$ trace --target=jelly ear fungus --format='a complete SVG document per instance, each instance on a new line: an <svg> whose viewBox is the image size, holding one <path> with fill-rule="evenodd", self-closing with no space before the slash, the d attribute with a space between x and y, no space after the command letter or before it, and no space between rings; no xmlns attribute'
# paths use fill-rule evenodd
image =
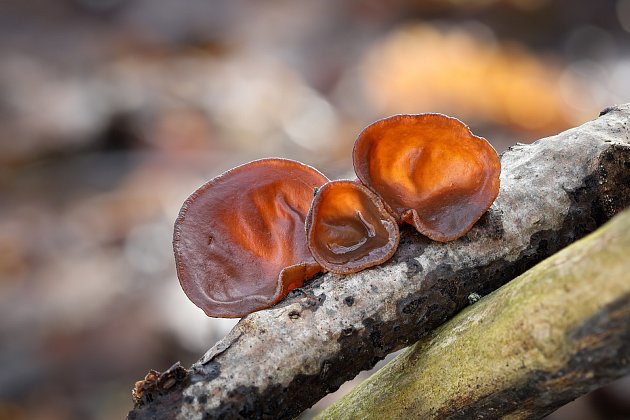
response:
<svg viewBox="0 0 630 420"><path fill-rule="evenodd" d="M343 180L328 182L317 192L306 220L307 241L313 256L322 267L336 274L350 274L387 261L397 249L400 237L397 222L387 210L379 197L363 185L352 181Z"/></svg>
<svg viewBox="0 0 630 420"><path fill-rule="evenodd" d="M487 211L499 193L500 160L496 152L485 139L474 135L466 125L454 118L439 114L420 114L416 115L398 115L378 121L365 128L356 140L353 151L353 161L356 174L361 182L380 196L400 223L405 222L413 225L421 233L434 240L444 242L456 239L467 233L478 219Z"/></svg>
<svg viewBox="0 0 630 420"><path fill-rule="evenodd" d="M313 168L295 161L280 159L263 159L237 167L213 179L194 192L185 202L176 221L173 241L177 271L181 286L190 300L212 317L241 317L255 311L269 307L284 297L291 290L298 287L322 270L311 254L307 246L304 225L313 197L313 191L329 180Z"/></svg>
<svg viewBox="0 0 630 420"><path fill-rule="evenodd" d="M356 173L360 181L329 181L326 177L313 168L295 161L280 159L263 159L234 168L203 185L186 200L175 223L174 246L178 278L187 296L209 316L238 317L271 306L323 269L339 274L349 274L387 261L395 252L399 242L398 224L404 222L414 225L419 232L434 240L446 242L463 236L492 204L499 192L500 161L495 151L485 139L476 136L459 120L440 114L395 115L370 125L360 134L354 145L353 160Z"/></svg>

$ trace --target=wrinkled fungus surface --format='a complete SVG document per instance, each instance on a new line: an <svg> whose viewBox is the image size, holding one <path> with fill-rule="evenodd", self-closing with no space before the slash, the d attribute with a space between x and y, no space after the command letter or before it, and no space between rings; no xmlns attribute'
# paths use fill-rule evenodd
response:
<svg viewBox="0 0 630 420"><path fill-rule="evenodd" d="M349 274L385 262L394 254L399 242L399 230L396 220L388 213L379 197L361 184L351 181L334 181L324 185L317 193L306 221L307 237L309 247L316 260L326 269L337 274Z"/></svg>
<svg viewBox="0 0 630 420"><path fill-rule="evenodd" d="M267 308L282 299L289 291L302 285L305 281L322 270L313 258L307 246L304 224L313 196L313 190L328 181L326 177L313 168L294 161L282 159L264 159L237 167L213 179L198 189L186 200L175 223L174 244L177 272L181 285L187 296L210 317L240 317L257 310Z"/></svg>
<svg viewBox="0 0 630 420"><path fill-rule="evenodd" d="M400 222L413 224L419 232L434 240L445 242L456 239L468 232L476 221L487 211L499 193L500 162L497 153L485 139L472 134L468 127L458 120L441 114L422 114L418 115L399 115L380 120L367 127L356 140L353 152L353 158L356 174L361 182L380 195Z"/></svg>

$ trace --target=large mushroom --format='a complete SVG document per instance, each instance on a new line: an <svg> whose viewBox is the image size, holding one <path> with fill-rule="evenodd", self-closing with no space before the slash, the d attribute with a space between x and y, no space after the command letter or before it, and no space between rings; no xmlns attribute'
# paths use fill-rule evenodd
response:
<svg viewBox="0 0 630 420"><path fill-rule="evenodd" d="M280 159L263 159L237 167L213 179L194 192L185 202L176 221L173 241L177 271L181 286L190 300L212 317L240 317L275 304L291 290L301 286L307 280L322 270L320 266L313 258L307 246L304 225L313 197L313 191L329 180L314 168L295 161Z"/></svg>
<svg viewBox="0 0 630 420"><path fill-rule="evenodd" d="M342 180L327 183L317 192L306 220L307 242L314 257L325 269L338 274L350 274L387 261L396 251L399 241L399 231L397 222L385 208L380 198L364 186L352 181Z"/></svg>
<svg viewBox="0 0 630 420"><path fill-rule="evenodd" d="M406 222L413 225L421 233L434 240L444 242L456 239L467 233L478 219L487 211L499 193L500 160L496 152L485 139L474 135L466 125L454 118L439 114L421 114L417 115L398 115L375 122L363 130L355 142L353 156L355 171L360 181L379 195L388 206L399 222Z"/></svg>

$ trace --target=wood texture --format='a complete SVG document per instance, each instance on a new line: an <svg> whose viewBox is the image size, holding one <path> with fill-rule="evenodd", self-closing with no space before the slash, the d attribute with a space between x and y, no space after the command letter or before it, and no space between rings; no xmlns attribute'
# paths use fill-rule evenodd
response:
<svg viewBox="0 0 630 420"><path fill-rule="evenodd" d="M529 145L516 145L502 155L501 193L489 211L466 236L456 241L444 244L431 241L409 229L403 229L399 249L388 263L348 276L326 274L315 279L272 308L247 316L223 339L182 375L180 370L173 368L177 380L152 380L139 383L134 410L129 413L129 419L168 418L291 418L363 370L368 369L389 353L414 343L467 306L470 293L488 294L545 258L594 230L630 203L630 104L607 109L604 115L581 126Z"/></svg>
<svg viewBox="0 0 630 420"><path fill-rule="evenodd" d="M549 258L468 308L411 347L320 415L320 419L406 419L411 418L434 419L464 419L508 417L512 419L541 418L578 396L630 373L630 210L626 210L595 232Z"/></svg>

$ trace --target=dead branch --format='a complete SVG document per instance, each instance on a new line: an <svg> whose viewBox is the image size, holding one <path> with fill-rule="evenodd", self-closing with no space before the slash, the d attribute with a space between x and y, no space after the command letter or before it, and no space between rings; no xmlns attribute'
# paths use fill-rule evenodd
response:
<svg viewBox="0 0 630 420"><path fill-rule="evenodd" d="M179 366L138 384L134 410L129 413L129 419L168 418L291 418L362 371L369 368L389 353L413 343L466 307L472 293L486 295L550 255L594 230L630 203L630 104L607 109L605 115L581 126L529 145L516 145L502 155L501 193L487 214L464 238L445 244L432 242L409 229L403 229L400 246L393 259L384 265L349 276L322 275L273 308L247 316L220 342L187 371Z"/></svg>

